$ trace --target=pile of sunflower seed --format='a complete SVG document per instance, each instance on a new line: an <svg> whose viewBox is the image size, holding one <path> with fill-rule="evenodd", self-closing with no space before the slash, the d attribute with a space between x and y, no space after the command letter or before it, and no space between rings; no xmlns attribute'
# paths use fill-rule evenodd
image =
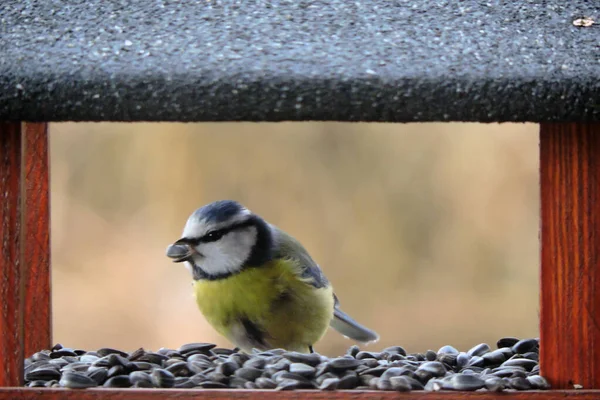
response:
<svg viewBox="0 0 600 400"><path fill-rule="evenodd" d="M155 352L139 349L130 353L108 348L92 351L76 350L57 345L51 349L36 353L25 361L25 384L30 387L63 387L75 389L98 387L127 388L195 388L216 389L223 388L292 390L299 389L344 390L380 390L403 391L417 390L500 391L550 389L547 380L538 374L539 339L520 339L507 337L499 340L495 351L483 342L464 353L447 344L437 351L409 354L400 346L388 347L379 352L362 351L356 346L350 347L346 355L333 359L316 353L305 354L277 349L249 354L242 353L235 349L216 348L212 343L189 343L176 350L163 348Z"/></svg>

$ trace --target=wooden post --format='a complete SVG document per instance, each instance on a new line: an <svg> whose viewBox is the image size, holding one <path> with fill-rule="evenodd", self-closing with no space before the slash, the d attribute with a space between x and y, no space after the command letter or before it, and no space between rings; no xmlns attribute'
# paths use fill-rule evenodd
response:
<svg viewBox="0 0 600 400"><path fill-rule="evenodd" d="M47 124L25 124L16 123L0 123L0 234L2 250L0 257L0 294L1 298L0 315L0 386L21 386L23 381L23 358L34 352L50 346L51 325L50 302L50 280L48 147Z"/></svg>
<svg viewBox="0 0 600 400"><path fill-rule="evenodd" d="M0 360L2 364L0 371L0 386L18 386L22 384L23 378L23 322L22 317L23 311L21 265L21 228L22 204L21 185L22 179L21 146L21 123L4 123L0 122L0 236L1 244L0 265Z"/></svg>
<svg viewBox="0 0 600 400"><path fill-rule="evenodd" d="M23 157L25 173L24 188L24 231L22 236L23 240L23 278L25 283L24 302L24 356L27 357L40 350L49 348L51 344L51 301L50 286L51 282L50 267L49 161L48 146L48 132L47 123L33 124L26 123L24 127L24 141Z"/></svg>
<svg viewBox="0 0 600 400"><path fill-rule="evenodd" d="M541 222L541 279L540 362L541 374L547 377L554 389L572 388L575 383L586 389L600 389L600 124L564 123L541 124L540 137Z"/></svg>

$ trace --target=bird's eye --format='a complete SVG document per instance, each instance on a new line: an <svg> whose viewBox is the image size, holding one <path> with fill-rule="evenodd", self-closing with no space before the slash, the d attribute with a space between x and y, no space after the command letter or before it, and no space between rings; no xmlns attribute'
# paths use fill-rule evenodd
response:
<svg viewBox="0 0 600 400"><path fill-rule="evenodd" d="M212 231L203 236L203 241L206 242L213 242L218 240L222 237L224 233L221 231Z"/></svg>

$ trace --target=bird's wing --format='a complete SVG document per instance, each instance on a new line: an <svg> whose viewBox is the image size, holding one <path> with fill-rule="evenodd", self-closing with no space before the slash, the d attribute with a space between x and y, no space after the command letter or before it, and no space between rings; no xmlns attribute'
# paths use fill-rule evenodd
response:
<svg viewBox="0 0 600 400"><path fill-rule="evenodd" d="M276 227L270 226L275 234L275 252L274 257L278 259L281 258L293 259L300 269L300 276L308 283L317 288L323 288L329 286L329 282L318 265L310 256L307 250L303 247L301 243L286 233Z"/></svg>
<svg viewBox="0 0 600 400"><path fill-rule="evenodd" d="M301 269L301 277L316 288L321 288L329 286L329 282L316 262L310 256L307 250L294 238L276 227L271 226L275 234L275 252L274 256L277 258L291 258L296 260ZM334 293L334 316L330 324L334 329L343 335L354 340L364 343L369 343L377 341L380 337L377 333L357 322L341 310L339 300Z"/></svg>

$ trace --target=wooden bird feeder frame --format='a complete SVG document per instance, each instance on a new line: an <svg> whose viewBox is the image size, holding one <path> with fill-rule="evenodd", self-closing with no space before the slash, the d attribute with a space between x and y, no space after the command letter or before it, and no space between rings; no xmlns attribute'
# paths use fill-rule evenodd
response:
<svg viewBox="0 0 600 400"><path fill-rule="evenodd" d="M399 15L414 25L394 25L406 31L412 51L386 44L382 51L395 52L382 70L388 80L374 91L376 68L345 72L352 80L329 81L339 64L320 66L324 79L312 79L315 63L291 64L288 58L265 52L261 68L248 68L246 75L229 65L240 67L239 56L255 43L236 47L233 55L224 51L215 60L208 49L199 61L229 79L247 78L249 84L232 91L226 80L221 91L210 86L219 81L193 69L189 76L176 67L190 60L171 61L159 51L133 50L137 39L145 43L157 29L141 24L129 29L113 27L107 42L116 37L124 48L112 53L73 51L73 46L94 45L94 41L72 41L65 51L70 57L112 57L110 64L84 58L62 63L61 44L82 33L80 28L65 29L55 38L52 24L46 36L19 34L39 28L25 11L13 11L22 4L8 1L0 13L13 42L5 41L0 34L0 49L10 48L11 63L0 60L0 122L0 155L0 308L0 399L117 399L121 400L196 399L391 399L424 400L443 399L600 400L600 121L598 90L600 75L592 49L582 49L570 64L580 69L579 81L548 74L545 63L532 64L529 77L516 83L510 80L523 78L509 64L496 62L511 56L499 53L520 37L505 39L505 46L479 55L496 75L466 75L463 82L451 72L430 84L418 73L439 67L433 53L425 51L423 59L393 68L394 60L419 55L422 48L439 39L439 31L422 29L425 40L411 30L423 15L416 10L422 1L415 0L412 7L397 7L385 14L393 1L371 0L380 7L371 11L388 17L384 24ZM416 114L429 121L540 121L540 187L541 209L540 234L540 373L549 380L553 390L497 393L475 392L296 391L161 389L94 389L76 390L23 387L23 358L52 345L48 123L52 121L105 121L316 120L383 121L410 122ZM220 30L239 9L232 6L222 13L216 1L180 12L179 5L164 4L172 8L161 32L176 41L187 35L198 34L200 45L230 43ZM350 4L329 0L314 4L286 3L291 18L279 18L284 12L253 1L244 5L255 17L241 20L251 32L264 26L256 18L271 18L287 28L270 32L272 36L285 39L290 30L319 32L321 19ZM597 45L598 24L576 31L564 12L570 7L595 8L583 0L546 4L543 12L555 12L556 18L542 18L540 24L549 24L543 35L560 35L558 41ZM510 34L526 23L528 29L537 29L536 20L541 12L532 2L522 6L503 2L507 19L489 19L469 34L478 35L482 29ZM281 101L280 91L304 93L312 81L329 100L306 107ZM306 42L289 40L277 46L292 46L291 59L320 57L330 43L303 38ZM88 5L52 10L32 1L46 19L61 18L71 12L67 25L78 19L95 18ZM154 75L118 75L154 57L174 71L166 81L161 69ZM350 68L366 61L352 41L341 41L328 59L335 59L337 50ZM464 29L474 26L468 18L436 9L437 23ZM372 31L362 29L369 21L345 26L357 41L364 41ZM252 73L265 68L265 80L288 82L261 92L261 81ZM55 57L55 74L35 80L48 64L44 57ZM186 35L170 31L168 17L188 26ZM533 47L533 61L546 58L543 46ZM438 46L444 63L458 53ZM396 32L388 28L372 45L377 46ZM206 102L201 108L185 101L190 95ZM210 12L210 18L186 19L192 13ZM167 52L177 46L152 41ZM108 10L110 17L119 20L122 10ZM90 30L107 19L103 17L86 25ZM520 95L524 99L520 110L513 100ZM145 78L152 83L152 92L145 92ZM256 40L251 33L234 40ZM262 48L272 49L269 39L263 39ZM473 1L471 11L486 6ZM110 8L112 2L90 2ZM498 84L500 95L488 94ZM306 97L293 95L295 101L307 101ZM494 113L504 106L505 117ZM516 57L528 41L515 50ZM107 99L99 109L97 100ZM426 9L436 7L426 0ZM318 14L329 6L330 13ZM294 21L294 12L303 16ZM143 32L135 39L136 28ZM472 91L483 96L469 97ZM88 74L78 74L83 67Z"/></svg>
<svg viewBox="0 0 600 400"><path fill-rule="evenodd" d="M80 390L23 388L23 358L51 346L51 295L48 130L47 123L0 122L0 179L2 198L0 212L2 247L0 290L2 301L0 317L0 359L4 368L0 373L0 399L119 399L124 400L177 398L182 399L215 399L236 398L259 399L367 399L402 398L418 400L473 398L484 400L498 399L560 400L569 397L588 400L600 399L600 273L600 157L594 155L600 154L600 123L550 123L540 125L541 240L540 373L549 379L554 390L515 392L498 394L477 392L419 392L403 393L375 391L340 391L332 393L313 391L280 392L256 390L130 389L92 389ZM583 390L572 390L574 384L582 385Z"/></svg>

